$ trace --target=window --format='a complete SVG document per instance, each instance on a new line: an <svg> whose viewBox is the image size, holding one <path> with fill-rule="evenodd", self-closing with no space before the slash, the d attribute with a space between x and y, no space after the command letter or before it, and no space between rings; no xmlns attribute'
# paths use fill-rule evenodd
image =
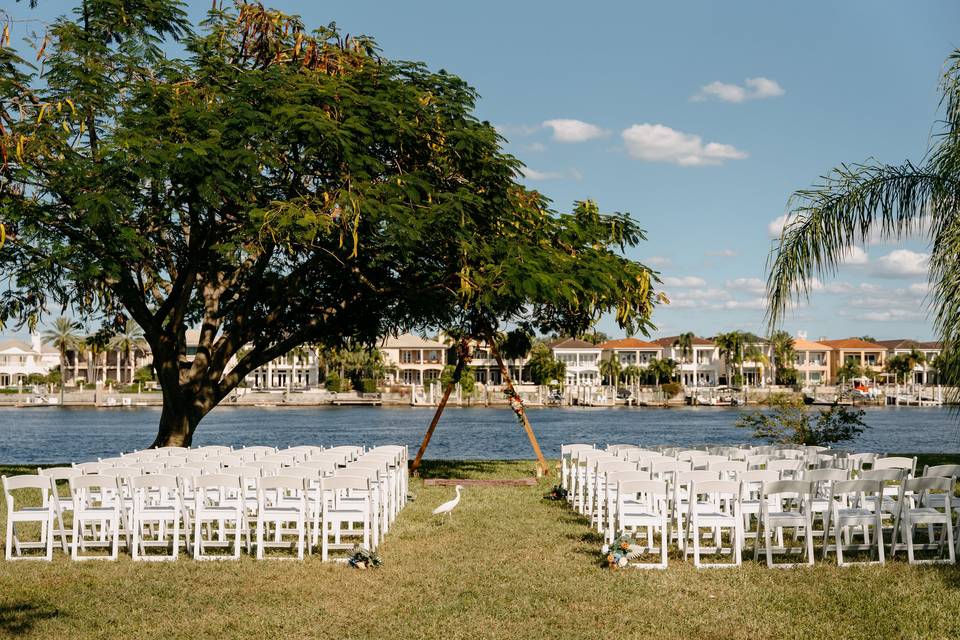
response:
<svg viewBox="0 0 960 640"><path fill-rule="evenodd" d="M861 364L861 355L845 355L844 360L845 363L854 363Z"/></svg>
<svg viewBox="0 0 960 640"><path fill-rule="evenodd" d="M826 355L823 353L809 353L808 356L808 363L812 365L819 366L825 366L826 362Z"/></svg>
<svg viewBox="0 0 960 640"><path fill-rule="evenodd" d="M430 381L435 380L439 378L441 371L437 370L430 369L423 372L424 381Z"/></svg>
<svg viewBox="0 0 960 640"><path fill-rule="evenodd" d="M419 356L419 352L415 350L400 350L400 362L403 364L416 364L420 362Z"/></svg>
<svg viewBox="0 0 960 640"><path fill-rule="evenodd" d="M618 354L619 361L621 365L627 366L635 364L637 359L637 354L634 352L622 352Z"/></svg>
<svg viewBox="0 0 960 640"><path fill-rule="evenodd" d="M577 365L577 355L568 353L560 353L556 355L556 359L566 364L571 365Z"/></svg>
<svg viewBox="0 0 960 640"><path fill-rule="evenodd" d="M867 353L864 357L864 361L865 365L870 366L875 366L877 363L878 357L876 353Z"/></svg>
<svg viewBox="0 0 960 640"><path fill-rule="evenodd" d="M822 378L821 377L821 373L819 372L810 372L808 377L809 381L814 382L820 382Z"/></svg>
<svg viewBox="0 0 960 640"><path fill-rule="evenodd" d="M587 366L596 365L599 356L595 354L580 354L579 359L579 364L582 366Z"/></svg>

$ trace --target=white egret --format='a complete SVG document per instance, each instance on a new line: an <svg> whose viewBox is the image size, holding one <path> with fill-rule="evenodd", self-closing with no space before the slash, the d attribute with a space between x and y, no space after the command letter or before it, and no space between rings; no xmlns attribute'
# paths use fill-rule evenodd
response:
<svg viewBox="0 0 960 640"><path fill-rule="evenodd" d="M456 496L454 499L442 504L433 510L433 515L437 515L446 514L450 517L453 510L459 503L461 495L461 490L464 488L460 485L456 485L455 489L456 491Z"/></svg>

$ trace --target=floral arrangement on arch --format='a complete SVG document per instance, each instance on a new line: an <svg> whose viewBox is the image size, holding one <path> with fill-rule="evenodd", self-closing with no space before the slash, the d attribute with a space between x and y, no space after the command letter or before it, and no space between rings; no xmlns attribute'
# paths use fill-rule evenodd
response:
<svg viewBox="0 0 960 640"><path fill-rule="evenodd" d="M508 398L511 410L514 412L518 419L522 421L523 417L523 402L518 392L512 387L508 386L504 391L505 396Z"/></svg>
<svg viewBox="0 0 960 640"><path fill-rule="evenodd" d="M624 533L617 537L612 544L604 544L601 549L601 566L614 570L629 567L629 561L639 556L643 548L632 535Z"/></svg>
<svg viewBox="0 0 960 640"><path fill-rule="evenodd" d="M349 565L357 569L365 569L369 567L378 567L383 563L379 555L359 545L354 545L351 556L348 560Z"/></svg>

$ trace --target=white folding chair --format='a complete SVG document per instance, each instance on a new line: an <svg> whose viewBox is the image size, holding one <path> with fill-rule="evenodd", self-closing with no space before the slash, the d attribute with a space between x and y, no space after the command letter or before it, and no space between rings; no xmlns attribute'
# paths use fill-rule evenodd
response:
<svg viewBox="0 0 960 640"><path fill-rule="evenodd" d="M620 528L617 522L617 516L618 506L621 506L621 500L618 491L620 482L650 480L649 471L627 470L608 472L606 478L606 504L605 539L608 543L612 543L616 537L616 533ZM630 504L629 497L622 500L624 508Z"/></svg>
<svg viewBox="0 0 960 640"><path fill-rule="evenodd" d="M763 484L761 490L759 528L754 550L754 560L759 558L759 537L763 537L768 568L786 568L799 566L799 563L785 563L775 564L773 560L774 553L788 554L798 550L785 545L783 529L792 528L803 533L806 544L799 549L806 555L806 564L812 566L814 562L813 540L810 507L812 486L809 482L793 480L782 480ZM776 533L777 543L775 547L771 538Z"/></svg>
<svg viewBox="0 0 960 640"><path fill-rule="evenodd" d="M322 499L323 507L321 522L321 561L328 561L330 549L352 549L353 540L343 541L346 537L355 538L361 535L363 546L369 550L373 515L371 506L369 481L365 478L352 476L335 476L320 479L324 494ZM353 529L354 524L360 524L362 529Z"/></svg>
<svg viewBox="0 0 960 640"><path fill-rule="evenodd" d="M116 477L107 475L83 475L68 479L73 500L72 546L71 559L79 561L83 560L102 559L114 560L118 559L123 502ZM91 547L110 547L109 555L89 555L81 554L81 550L86 551Z"/></svg>
<svg viewBox="0 0 960 640"><path fill-rule="evenodd" d="M670 541L669 523L670 513L667 482L660 480L619 480L617 486L616 520L618 532L633 532L639 542L641 529L645 531L645 548L648 553L659 553L660 562L655 563L634 562L631 566L638 568L666 568L668 563L668 548ZM655 545L654 531L659 532L659 546Z"/></svg>
<svg viewBox="0 0 960 640"><path fill-rule="evenodd" d="M56 514L54 490L50 478L34 475L1 476L6 508L6 525L5 556L6 560L20 560L35 559L52 561ZM40 523L39 539L34 541L22 540L17 534L16 523ZM40 505L31 504L20 506L14 495L14 491L23 491L20 503L27 501L26 494L39 491ZM23 555L25 549L44 549L45 553L41 556Z"/></svg>
<svg viewBox="0 0 960 640"><path fill-rule="evenodd" d="M67 481L71 478L83 474L80 470L73 467L52 467L50 468L37 468L37 476L49 478L51 485L51 494L56 514L56 526L52 534L60 537L63 551L69 553L71 530L66 527L64 518L67 514L72 512L72 498L69 493L69 485ZM62 485L67 491L66 496L59 491Z"/></svg>
<svg viewBox="0 0 960 640"><path fill-rule="evenodd" d="M241 538L246 534L248 551L250 547L249 528L244 508L243 491L240 477L232 474L210 474L195 477L193 481L194 500L193 519L194 528L193 541L193 557L198 560L239 559L241 551ZM233 547L232 555L206 553L207 548L228 548Z"/></svg>
<svg viewBox="0 0 960 640"><path fill-rule="evenodd" d="M837 565L841 567L859 564L885 564L881 511L878 508L881 503L882 486L880 481L866 480L840 480L832 482L830 489L829 509L825 513L824 528L825 532L822 558L825 560L829 551L836 551ZM875 561L852 562L844 560L843 555L844 551L871 551L871 557L876 557ZM863 538L863 544L853 544L854 527L860 527ZM830 545L829 538L831 525L834 533L834 543ZM870 532L871 526L874 531L872 543ZM868 497L873 500L864 500Z"/></svg>
<svg viewBox="0 0 960 640"><path fill-rule="evenodd" d="M135 477L131 480L133 495L131 555L134 561L175 561L178 557L180 543L181 521L188 527L177 477L173 475L162 475L156 474ZM172 544L171 553L159 555L147 553L147 548L166 548ZM168 522L172 529L172 541L167 541ZM185 540L185 546L189 549L189 536Z"/></svg>
<svg viewBox="0 0 960 640"><path fill-rule="evenodd" d="M759 519L761 510L760 503L763 484L778 481L780 472L771 470L755 469L739 473L737 480L741 483L740 506L743 522L744 547L746 547L746 538L756 538L759 529ZM753 526L753 519L757 519L757 526Z"/></svg>
<svg viewBox="0 0 960 640"><path fill-rule="evenodd" d="M894 526L890 554L892 559L899 548L906 546L909 564L955 564L954 529L951 501L945 497L953 494L955 482L955 478L934 477L908 478L901 483L900 491L899 508ZM928 542L924 544L915 543L914 538L915 533L914 528L919 525L927 525ZM939 557L928 559L915 559L915 550L937 550ZM911 506L904 497L907 492L913 492L918 497L916 506ZM935 532L937 525L941 528L940 541L935 540ZM932 491L937 491L947 495L930 498ZM945 545L948 557L942 558ZM898 537L902 537L903 543L898 543Z"/></svg>
<svg viewBox="0 0 960 640"><path fill-rule="evenodd" d="M741 551L743 544L743 522L740 510L740 485L737 481L721 480L700 481L694 480L689 487L688 512L684 537L684 560L692 546L688 543L691 537L695 568L719 568L742 565ZM730 553L732 557L732 563L705 563L701 561L701 554L705 551L717 554ZM713 546L705 549L701 546L701 530L705 528L711 531ZM729 530L730 547L724 548L722 533L723 528Z"/></svg>
<svg viewBox="0 0 960 640"><path fill-rule="evenodd" d="M266 547L281 548L295 548L299 560L303 560L305 547L307 514L306 497L308 483L303 477L279 475L260 478L258 482L258 503L256 533L256 559L264 559ZM266 536L270 525L274 527L273 540L267 540ZM284 540L284 536L296 535L296 540L292 542ZM269 556L276 559L281 556Z"/></svg>

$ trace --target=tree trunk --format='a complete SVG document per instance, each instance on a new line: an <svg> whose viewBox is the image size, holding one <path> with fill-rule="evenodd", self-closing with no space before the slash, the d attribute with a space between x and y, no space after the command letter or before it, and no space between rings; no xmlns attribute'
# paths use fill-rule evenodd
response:
<svg viewBox="0 0 960 640"><path fill-rule="evenodd" d="M190 447L192 442L192 437L201 419L217 405L213 400L212 389L203 389L198 396L179 390L170 391L164 387L163 392L163 408L160 419L157 436L150 448L167 446Z"/></svg>

